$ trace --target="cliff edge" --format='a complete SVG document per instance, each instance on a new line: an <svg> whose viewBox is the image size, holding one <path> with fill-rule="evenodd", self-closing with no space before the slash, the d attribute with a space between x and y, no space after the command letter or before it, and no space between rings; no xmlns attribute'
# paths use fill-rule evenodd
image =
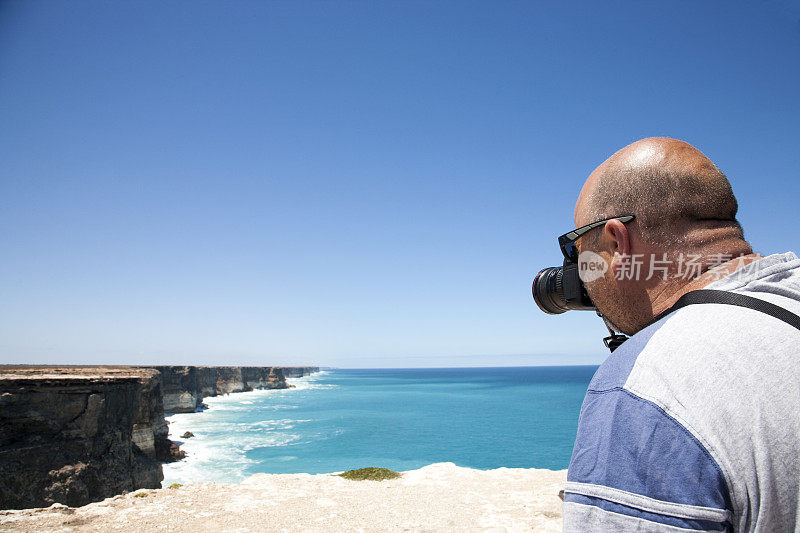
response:
<svg viewBox="0 0 800 533"><path fill-rule="evenodd" d="M163 477L160 461L155 458L155 433L166 429L153 422L164 419L158 371L145 369L81 368L70 367L56 368L29 368L0 369L0 509L48 506L55 502L76 506L139 488L159 488Z"/></svg>
<svg viewBox="0 0 800 533"><path fill-rule="evenodd" d="M232 393L251 391L257 389L282 389L289 388L285 378L301 377L319 371L319 367L257 367L247 366L243 367L233 366L157 366L149 367L160 371L162 380L164 412L169 413L181 413L194 412L202 407L203 398Z"/></svg>
<svg viewBox="0 0 800 533"><path fill-rule="evenodd" d="M150 367L102 366L33 366L9 365L0 367L0 509L19 509L48 506L57 503L75 507L98 501L126 491L160 488L164 475L160 464L181 459L184 453L167 438L169 431L163 413L195 412L202 405L202 398L257 389L284 389L288 387L284 372L296 378L318 371L317 367L162 366Z"/></svg>
<svg viewBox="0 0 800 533"><path fill-rule="evenodd" d="M439 463L403 473L400 478L382 481L353 481L329 474L257 474L239 484L198 483L173 489L144 490L74 509L57 506L45 509L0 512L0 531L48 531L137 533L141 532L226 531L248 532L313 531L317 533L351 531L385 532L412 531L467 532L471 531L560 532L562 528L560 491L566 480L566 471L513 468L478 470L459 467L451 463Z"/></svg>
<svg viewBox="0 0 800 533"><path fill-rule="evenodd" d="M225 367L167 366L145 367L110 366L44 366L0 365L0 509L17 509L48 506L57 503L74 507L101 500L127 491L160 488L163 477L161 463L178 460L184 456L177 445L169 440L164 413L197 411L205 397L257 389L287 388L286 376L299 377L318 371L318 367Z"/></svg>

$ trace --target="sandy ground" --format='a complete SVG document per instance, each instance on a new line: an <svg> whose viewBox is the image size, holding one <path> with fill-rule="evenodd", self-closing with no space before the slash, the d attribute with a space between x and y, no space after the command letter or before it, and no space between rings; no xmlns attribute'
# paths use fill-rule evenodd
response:
<svg viewBox="0 0 800 533"><path fill-rule="evenodd" d="M0 511L0 531L94 531L147 532L151 531L214 532L312 531L316 532L367 531L518 531L555 532L561 530L561 502L557 496L566 479L566 471L506 468L484 471L458 467L451 463L438 463L404 473L400 479L382 481L352 481L328 474L258 474L239 484L194 484L175 489L141 490L74 509L56 504L48 508L8 511Z"/></svg>

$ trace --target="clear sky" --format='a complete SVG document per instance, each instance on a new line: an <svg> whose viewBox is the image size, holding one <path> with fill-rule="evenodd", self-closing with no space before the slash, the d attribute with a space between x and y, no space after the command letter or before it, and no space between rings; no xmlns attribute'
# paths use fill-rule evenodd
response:
<svg viewBox="0 0 800 533"><path fill-rule="evenodd" d="M614 151L643 136L673 136L697 145L729 176L740 202L740 219L755 250L766 254L798 249L797 218L800 190L800 5L796 2L427 2L213 2L11 1L0 1L0 362L61 363L307 364L361 367L598 363L606 356L603 325L593 314L574 312L554 317L541 314L529 295L531 278L540 268L561 263L556 236L573 228L573 204L587 174Z"/></svg>

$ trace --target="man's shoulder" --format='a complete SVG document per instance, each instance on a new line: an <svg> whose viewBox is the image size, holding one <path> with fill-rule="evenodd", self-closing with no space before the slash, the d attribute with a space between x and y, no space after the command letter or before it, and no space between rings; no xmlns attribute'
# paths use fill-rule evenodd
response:
<svg viewBox="0 0 800 533"><path fill-rule="evenodd" d="M595 374L582 407L578 433L568 475L564 528L584 531L588 522L596 525L595 530L633 529L646 526L647 530L714 530L747 523L748 495L762 487L781 487L783 494L797 494L800 465L793 447L775 443L794 443L800 438L800 419L785 416L800 404L800 387L796 383L800 362L796 355L800 332L782 321L755 310L720 304L703 304L684 307L636 334L610 355ZM791 295L742 291L800 314L800 301Z"/></svg>
<svg viewBox="0 0 800 533"><path fill-rule="evenodd" d="M752 365L765 366L764 371L770 373L769 361L776 357L794 357L800 332L776 318L755 310L722 304L701 304L682 308L637 333L607 358L598 370L590 386L589 390L607 390L617 387L629 388L633 381L642 382L646 378L664 381L683 380L689 375L695 376L689 381L701 379L710 384L719 380L738 380L740 373L751 373ZM800 315L800 302L774 295L747 293L781 306ZM740 364L744 358L750 362L749 369Z"/></svg>
<svg viewBox="0 0 800 533"><path fill-rule="evenodd" d="M726 476L696 432L691 431L683 419L677 417L653 397L630 389L630 377L638 373L642 357L650 352L664 323L656 323L635 335L609 356L593 377L581 410L578 432L568 472L565 501L565 530L652 530L677 531L722 529L731 519L731 505Z"/></svg>
<svg viewBox="0 0 800 533"><path fill-rule="evenodd" d="M590 391L598 392L624 387L634 370L640 370L644 362L650 368L669 366L663 355L679 355L685 358L686 351L697 352L700 347L709 341L709 332L715 325L715 318L708 308L697 313L687 307L667 316L643 329L631 337L611 354L600 366L589 386Z"/></svg>
<svg viewBox="0 0 800 533"><path fill-rule="evenodd" d="M691 387L699 381L709 387L715 384L726 387L746 379L757 368L767 376L775 371L774 358L795 358L797 341L800 337L800 331L772 316L752 309L722 304L699 304L685 307L666 317L637 352L626 382L628 388L642 388L646 380L685 382ZM771 294L765 300L781 303L790 310L796 310L800 303L792 300L781 302Z"/></svg>
<svg viewBox="0 0 800 533"><path fill-rule="evenodd" d="M716 530L733 521L730 482L730 461L720 456L708 437L720 434L720 422L726 418L724 410L735 407L735 403L712 389L732 391L730 369L719 368L719 360L725 357L707 333L718 319L708 306L692 306L678 311L640 331L609 356L595 374L582 407L578 433L569 469L566 503L573 506L570 515L586 521L589 512L603 515L596 521L609 531L613 521L626 521L628 529L646 522L649 529ZM718 402L707 402L709 396L719 398Z"/></svg>

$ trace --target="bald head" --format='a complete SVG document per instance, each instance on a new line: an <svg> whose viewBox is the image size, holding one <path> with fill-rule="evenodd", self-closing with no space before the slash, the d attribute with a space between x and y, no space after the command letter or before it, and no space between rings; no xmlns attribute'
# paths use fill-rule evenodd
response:
<svg viewBox="0 0 800 533"><path fill-rule="evenodd" d="M578 226L597 220L623 214L634 214L643 239L654 245L669 248L679 245L695 247L724 232L726 239L736 235L743 239L741 228L736 219L738 205L727 178L703 153L683 141L667 138L648 138L636 142L618 151L603 163L589 176L576 204L575 221Z"/></svg>
<svg viewBox="0 0 800 533"><path fill-rule="evenodd" d="M576 203L575 222L577 226L620 215L633 214L636 218L626 224L616 219L606 223L601 230L589 232L577 241L579 252L590 251L598 254L608 266L603 276L584 283L589 295L599 311L622 332L632 334L642 329L686 292L703 287L712 279L704 277L709 270L735 268L732 260L720 267L720 257L755 260L751 247L744 239L741 227L736 219L738 205L727 178L703 153L685 142L667 138L648 138L636 142L620 150L599 166L588 178ZM641 275L629 271L637 255L641 266ZM661 277L652 275L655 268L663 269L665 260L667 266ZM695 266L688 270L688 260Z"/></svg>

